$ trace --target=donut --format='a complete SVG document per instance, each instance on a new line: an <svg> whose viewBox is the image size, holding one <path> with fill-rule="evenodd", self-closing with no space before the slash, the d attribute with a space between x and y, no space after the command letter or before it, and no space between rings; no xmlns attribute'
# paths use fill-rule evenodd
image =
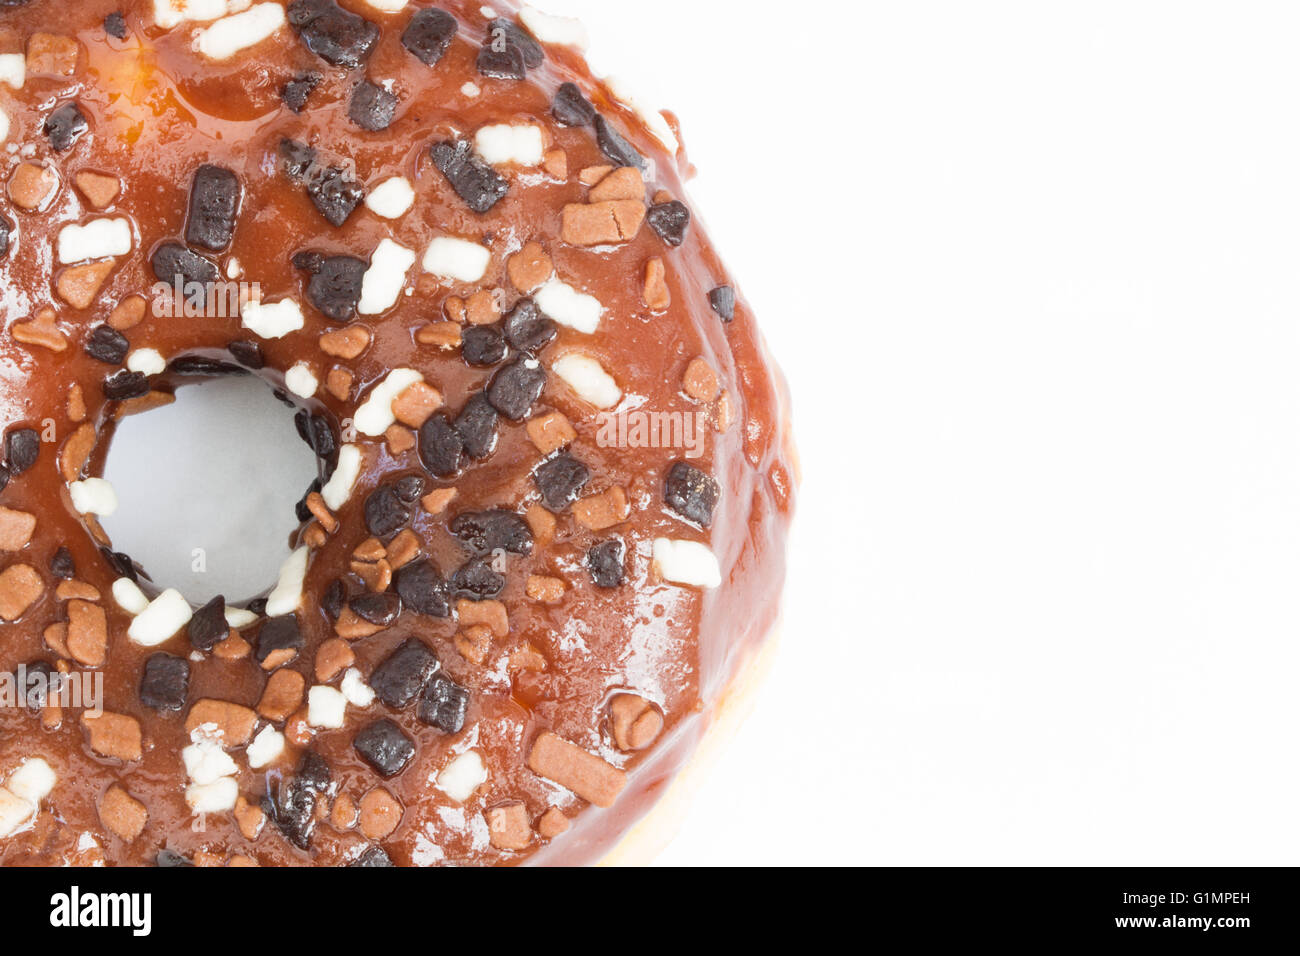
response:
<svg viewBox="0 0 1300 956"><path fill-rule="evenodd" d="M797 480L786 391L753 318L684 193L689 167L677 123L589 71L581 25L508 2L472 0L3 0L0 4L0 267L5 293L0 358L0 863L9 864L376 866L583 864L638 858L634 844L663 840L665 799L714 747L774 643ZM296 409L297 433L319 460L319 478L303 496L283 569L260 597L233 595L196 606L115 547L99 522L117 506L102 470L116 422L172 402L177 390L229 375L263 383Z"/></svg>

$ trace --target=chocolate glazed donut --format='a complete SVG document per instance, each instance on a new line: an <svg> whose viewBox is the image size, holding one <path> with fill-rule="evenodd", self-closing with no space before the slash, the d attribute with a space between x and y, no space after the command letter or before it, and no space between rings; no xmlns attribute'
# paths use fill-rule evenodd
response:
<svg viewBox="0 0 1300 956"><path fill-rule="evenodd" d="M795 480L784 391L752 318L686 200L675 122L625 105L583 63L579 26L504 2L365 0L83 0L0 4L0 124L6 192L0 204L4 326L0 341L0 676L0 861L6 864L396 865L596 862L607 855L690 761L774 629ZM192 606L115 549L97 521L116 501L100 473L115 421L171 401L178 386L232 374L257 376L298 408L299 433L320 459L320 480L303 499L290 556L273 591L246 606Z"/></svg>

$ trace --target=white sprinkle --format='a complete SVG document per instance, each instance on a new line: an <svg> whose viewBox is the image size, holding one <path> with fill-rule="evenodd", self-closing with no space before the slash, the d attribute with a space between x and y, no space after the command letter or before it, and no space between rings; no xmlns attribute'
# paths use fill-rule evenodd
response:
<svg viewBox="0 0 1300 956"><path fill-rule="evenodd" d="M697 542L657 538L653 544L653 561L663 578L669 582L708 589L716 588L722 584L721 572L717 558L707 546Z"/></svg>
<svg viewBox="0 0 1300 956"><path fill-rule="evenodd" d="M514 163L527 166L538 166L543 160L544 146L541 128L532 124L520 125L498 124L480 128L475 137L476 150L485 161L493 165Z"/></svg>
<svg viewBox="0 0 1300 956"><path fill-rule="evenodd" d="M157 350L149 348L142 348L134 351L128 356L127 363L128 370L148 375L154 375L162 373L166 368L166 361Z"/></svg>
<svg viewBox="0 0 1300 956"><path fill-rule="evenodd" d="M466 96L472 98L478 97L481 93L480 87L476 84L472 82L466 82L461 88L461 93Z"/></svg>
<svg viewBox="0 0 1300 956"><path fill-rule="evenodd" d="M468 800L477 788L487 780L488 774L479 752L471 750L456 757L442 770L437 779L437 786L452 799L462 803Z"/></svg>
<svg viewBox="0 0 1300 956"><path fill-rule="evenodd" d="M154 16L156 25L165 29L169 29L189 20L201 22L215 20L231 12L244 9L248 6L248 0L154 0Z"/></svg>
<svg viewBox="0 0 1300 956"><path fill-rule="evenodd" d="M349 499L360 471L362 458L360 448L352 443L340 448L336 467L330 479L321 489L321 495L327 507L332 511L338 511Z"/></svg>
<svg viewBox="0 0 1300 956"><path fill-rule="evenodd" d="M606 372L599 362L588 356L570 353L553 363L553 371L563 379L580 398L599 409L609 409L618 404L622 397L622 392L616 381Z"/></svg>
<svg viewBox="0 0 1300 956"><path fill-rule="evenodd" d="M276 587L267 598L266 613L268 617L277 617L294 613L301 606L303 586L310 556L310 548L303 546L294 551L281 567Z"/></svg>
<svg viewBox="0 0 1300 956"><path fill-rule="evenodd" d="M10 122L7 113L2 109L0 109L0 142L4 142L7 139L10 128Z"/></svg>
<svg viewBox="0 0 1300 956"><path fill-rule="evenodd" d="M245 12L223 18L209 27L199 31L194 44L196 50L208 58L218 61L228 59L240 51L253 46L269 38L286 23L285 9L280 3L264 2L256 5Z"/></svg>
<svg viewBox="0 0 1300 956"><path fill-rule="evenodd" d="M133 616L143 613L149 605L149 601L147 597L134 581L125 577L116 579L112 586L111 592L117 604L125 611Z"/></svg>
<svg viewBox="0 0 1300 956"><path fill-rule="evenodd" d="M5 787L0 787L0 838L7 837L16 831L34 817L37 808L28 801L17 796Z"/></svg>
<svg viewBox="0 0 1300 956"><path fill-rule="evenodd" d="M484 5L480 7L480 14L489 20L497 19L497 13L492 7Z"/></svg>
<svg viewBox="0 0 1300 956"><path fill-rule="evenodd" d="M226 622L229 627L237 629L249 626L255 623L259 619L257 615L246 609L227 606L225 609L224 615Z"/></svg>
<svg viewBox="0 0 1300 956"><path fill-rule="evenodd" d="M241 316L243 325L260 337L266 339L278 339L304 327L304 317L301 309L297 302L291 299L285 299L277 303L268 304L259 301L245 303L242 307Z"/></svg>
<svg viewBox="0 0 1300 956"><path fill-rule="evenodd" d="M386 237L379 244L372 255L370 265L363 278L361 297L356 310L363 315L377 315L389 309L396 303L405 280L406 273L415 262L416 254Z"/></svg>
<svg viewBox="0 0 1300 956"><path fill-rule="evenodd" d="M406 7L408 0L366 0L366 3L371 7L380 12L389 13L399 12Z"/></svg>
<svg viewBox="0 0 1300 956"><path fill-rule="evenodd" d="M344 727L346 708L348 700L340 691L326 685L315 685L308 691L308 721L311 726L329 729L338 729Z"/></svg>
<svg viewBox="0 0 1300 956"><path fill-rule="evenodd" d="M188 602L178 590L167 589L151 602L147 608L134 618L128 630L128 635L134 643L147 647L157 646L168 640L190 621L193 612Z"/></svg>
<svg viewBox="0 0 1300 956"><path fill-rule="evenodd" d="M365 683L359 670L354 667L347 670L340 684L340 689L347 701L355 707L368 707L375 700L375 692Z"/></svg>
<svg viewBox="0 0 1300 956"><path fill-rule="evenodd" d="M452 237L438 237L432 241L424 256L423 267L426 271L440 277L467 282L475 282L482 278L490 262L491 252L480 244Z"/></svg>
<svg viewBox="0 0 1300 956"><path fill-rule="evenodd" d="M129 221L123 218L100 218L83 225L71 224L63 227L58 234L58 257L61 264L70 264L86 260L130 254L132 248L132 233Z"/></svg>
<svg viewBox="0 0 1300 956"><path fill-rule="evenodd" d="M410 182L403 177L397 176L384 181L370 192L365 201L366 206L377 215L389 219L398 219L410 210L415 200L415 193Z"/></svg>
<svg viewBox="0 0 1300 956"><path fill-rule="evenodd" d="M0 54L0 81L7 84L15 89L19 89L24 85L26 76L26 63L25 56L21 53Z"/></svg>
<svg viewBox="0 0 1300 956"><path fill-rule="evenodd" d="M30 758L22 763L6 782L5 786L16 796L37 807L49 794L57 781L57 777L47 762L40 758Z"/></svg>
<svg viewBox="0 0 1300 956"><path fill-rule="evenodd" d="M224 777L233 776L239 772L238 764L225 752L217 738L196 734L194 742L181 750L181 757L188 777L193 783L204 785L212 783Z"/></svg>
<svg viewBox="0 0 1300 956"><path fill-rule="evenodd" d="M299 362L290 368L285 376L285 385L292 393L304 398L310 398L315 395L319 387L319 380L306 363Z"/></svg>
<svg viewBox="0 0 1300 956"><path fill-rule="evenodd" d="M589 41L585 25L579 19L549 15L525 3L519 15L521 22L541 42L575 47L581 50L587 49Z"/></svg>
<svg viewBox="0 0 1300 956"><path fill-rule="evenodd" d="M393 401L412 385L424 381L422 374L409 368L400 368L394 370L379 384L372 389L366 401L359 406L353 420L354 427L359 432L370 437L382 436L396 421L392 408Z"/></svg>
<svg viewBox="0 0 1300 956"><path fill-rule="evenodd" d="M272 726L268 725L263 728L249 745L246 754L250 768L255 769L260 769L276 761L285 749L285 737Z"/></svg>
<svg viewBox="0 0 1300 956"><path fill-rule="evenodd" d="M206 785L194 784L187 788L185 796L187 803L194 814L219 813L233 810L239 794L237 782L232 777L224 777Z"/></svg>
<svg viewBox="0 0 1300 956"><path fill-rule="evenodd" d="M542 312L555 321L584 333L591 334L597 330L604 310L602 304L592 296L581 293L556 277L552 277L534 295L535 302Z"/></svg>
<svg viewBox="0 0 1300 956"><path fill-rule="evenodd" d="M238 279L242 274L242 264L238 258L231 256L227 262L226 267L226 274L229 279Z"/></svg>
<svg viewBox="0 0 1300 956"><path fill-rule="evenodd" d="M650 107L634 93L623 80L617 77L609 77L604 81L616 99L633 110L642 120L654 136L674 155L678 152L680 145L676 136L662 113Z"/></svg>
<svg viewBox="0 0 1300 956"><path fill-rule="evenodd" d="M73 506L80 514L92 514L100 516L111 516L118 508L118 499L112 485L102 478L89 478L82 481L71 482L69 489Z"/></svg>

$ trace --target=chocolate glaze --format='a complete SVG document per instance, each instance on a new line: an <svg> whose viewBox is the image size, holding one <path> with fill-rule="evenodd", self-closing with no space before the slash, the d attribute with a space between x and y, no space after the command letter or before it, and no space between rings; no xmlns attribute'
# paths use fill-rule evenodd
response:
<svg viewBox="0 0 1300 956"><path fill-rule="evenodd" d="M453 646L456 623L405 613L391 629L351 644L364 675L411 634L426 639L449 676L473 692L465 730L450 737L415 721L414 709L350 708L345 729L318 732L311 746L331 767L335 788L356 800L382 781L351 747L358 727L387 716L417 742L416 756L401 774L382 782L405 807L401 824L381 845L396 863L588 863L599 859L652 805L697 746L725 689L766 638L777 614L795 479L784 390L743 297L728 324L711 309L708 293L730 279L697 219L676 249L644 225L632 242L600 250L569 247L559 240L561 208L585 198L578 170L608 163L590 127L562 128L550 116L551 96L566 81L577 83L603 115L650 161L647 188L684 201L685 154L671 157L634 114L611 99L575 50L547 44L545 62L522 81L486 79L474 67L487 24L478 1L437 3L460 21L460 31L437 66L428 67L402 48L400 34L419 4L387 16L356 0L341 3L382 27L379 42L364 69L336 69L312 54L289 28L226 62L211 63L189 48L196 24L158 30L149 2L36 0L0 14L0 52L16 51L31 33L52 29L78 37L79 71L70 78L30 75L20 91L0 86L0 106L12 120L2 178L24 158L59 171L60 190L42 211L0 206L15 228L2 259L4 334L0 336L0 420L6 429L53 426L58 442L43 444L37 464L0 491L0 505L37 515L37 532L22 553L0 553L0 568L26 562L43 575L46 593L14 623L0 623L0 670L56 657L41 640L45 626L65 616L48 563L60 545L72 552L79 580L99 588L110 623L105 708L141 719L144 759L125 765L92 754L73 710L51 731L24 708L0 708L0 778L29 756L45 758L59 778L33 824L0 842L3 864L78 862L151 864L160 850L252 857L264 865L338 865L357 857L372 841L320 822L308 852L293 847L269 823L255 842L241 836L230 814L209 815L199 833L184 799L183 714L160 716L139 703L138 684L145 660L155 652L191 653L184 630L160 648L140 648L125 635L131 619L108 596L115 577L88 525L76 514L56 462L61 444L75 427L66 413L69 387L79 383L100 437L86 473L101 467L117 406L104 400L100 383L112 369L82 352L85 337L124 298L153 286L148 256L162 242L183 240L191 177L205 161L235 171L244 189L233 243L215 261L237 260L268 302L292 297L303 305L305 329L262 345L267 367L258 374L277 389L295 361L309 361L321 379L335 362L318 349L319 334L338 328L306 303L304 274L289 259L304 249L367 258L385 236L421 253L436 234L483 238L493 253L481 284L437 284L415 266L394 309L359 321L373 333L370 349L344 366L356 377L347 403L321 391L305 406L339 426L391 368L414 367L442 392L453 415L491 376L450 353L415 343L415 330L442 317L446 297L502 288L507 307L518 297L505 275L505 260L530 239L543 243L563 280L601 300L606 316L594 336L563 328L542 365L576 347L600 361L624 389L621 410L700 411L682 392L683 370L697 356L709 362L729 394L734 421L723 431L710 428L698 467L716 477L723 491L710 530L697 529L663 506L663 480L680 450L598 447L596 415L553 375L534 414L563 411L579 434L572 449L593 473L585 494L622 485L633 507L628 522L595 535L562 514L556 541L511 562L505 593L511 629L482 666L467 662ZM431 142L472 135L483 124L537 123L567 156L568 178L560 182L538 169L508 171L509 194L485 216L471 212L428 158ZM361 208L337 230L277 170L277 148L286 135L350 162L368 187L400 174L415 186L416 204L401 220L386 221ZM465 559L445 522L459 512L500 507L522 511L538 497L529 473L541 458L520 425L504 424L496 453L452 483L460 495L441 517L417 510L413 525L433 559L448 573ZM313 554L300 618L307 647L291 665L314 683L315 647L335 633L320 601L367 534L360 507L371 490L396 475L423 474L415 450L394 456L382 440L361 439L366 468L327 543ZM88 310L76 311L54 295L55 239L60 226L106 215L128 217L135 239ZM613 808L600 810L526 769L528 747L545 728L629 771L629 784ZM148 318L125 333L132 348L229 360L228 342L255 337L234 318ZM567 833L518 853L489 847L483 809L522 799L532 819L559 805L574 824ZM724 586L708 591L664 583L651 571L651 541L660 536L707 542L722 565ZM189 701L211 697L255 707L268 677L250 660L227 662L209 656L191 664ZM651 749L629 756L613 747L604 711L610 696L627 689L662 708L666 727ZM363 77L390 81L400 101L390 128L363 132L346 119L352 86ZM490 778L465 805L456 804L429 782L453 755L472 746L485 755ZM145 832L128 844L101 826L96 804L115 781L148 807ZM628 543L627 582L615 591L595 588L583 563L588 546L614 533ZM74 98L89 120L89 130L69 151L55 155L40 129L53 107ZM11 329L51 306L71 346L58 354L14 341ZM254 801L292 772L303 751L291 745L270 771L253 772L238 752L240 792ZM123 191L107 211L92 210L71 182L81 169L120 175ZM641 301L645 262L662 257L673 305L657 315ZM528 573L564 577L569 591L554 607L529 601L522 592ZM541 651L548 669L508 676L500 659L524 641ZM298 74L323 75L300 114L283 106L279 89ZM127 39L107 38L102 20L117 8L125 12ZM162 393L194 379L162 375L151 382ZM498 14L514 19L517 5L493 1Z"/></svg>

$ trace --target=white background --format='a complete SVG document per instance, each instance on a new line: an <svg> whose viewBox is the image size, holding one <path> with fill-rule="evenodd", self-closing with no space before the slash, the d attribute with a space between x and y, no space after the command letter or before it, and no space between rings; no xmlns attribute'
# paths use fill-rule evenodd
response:
<svg viewBox="0 0 1300 956"><path fill-rule="evenodd" d="M1300 12L1288 4L916 2L795 4L736 0L547 0L551 12L581 14L593 37L592 60L679 113L699 178L692 191L792 383L805 474L780 660L749 722L720 761L664 864L1295 864L1300 843L1296 812L1300 539L1300 341Z"/></svg>

